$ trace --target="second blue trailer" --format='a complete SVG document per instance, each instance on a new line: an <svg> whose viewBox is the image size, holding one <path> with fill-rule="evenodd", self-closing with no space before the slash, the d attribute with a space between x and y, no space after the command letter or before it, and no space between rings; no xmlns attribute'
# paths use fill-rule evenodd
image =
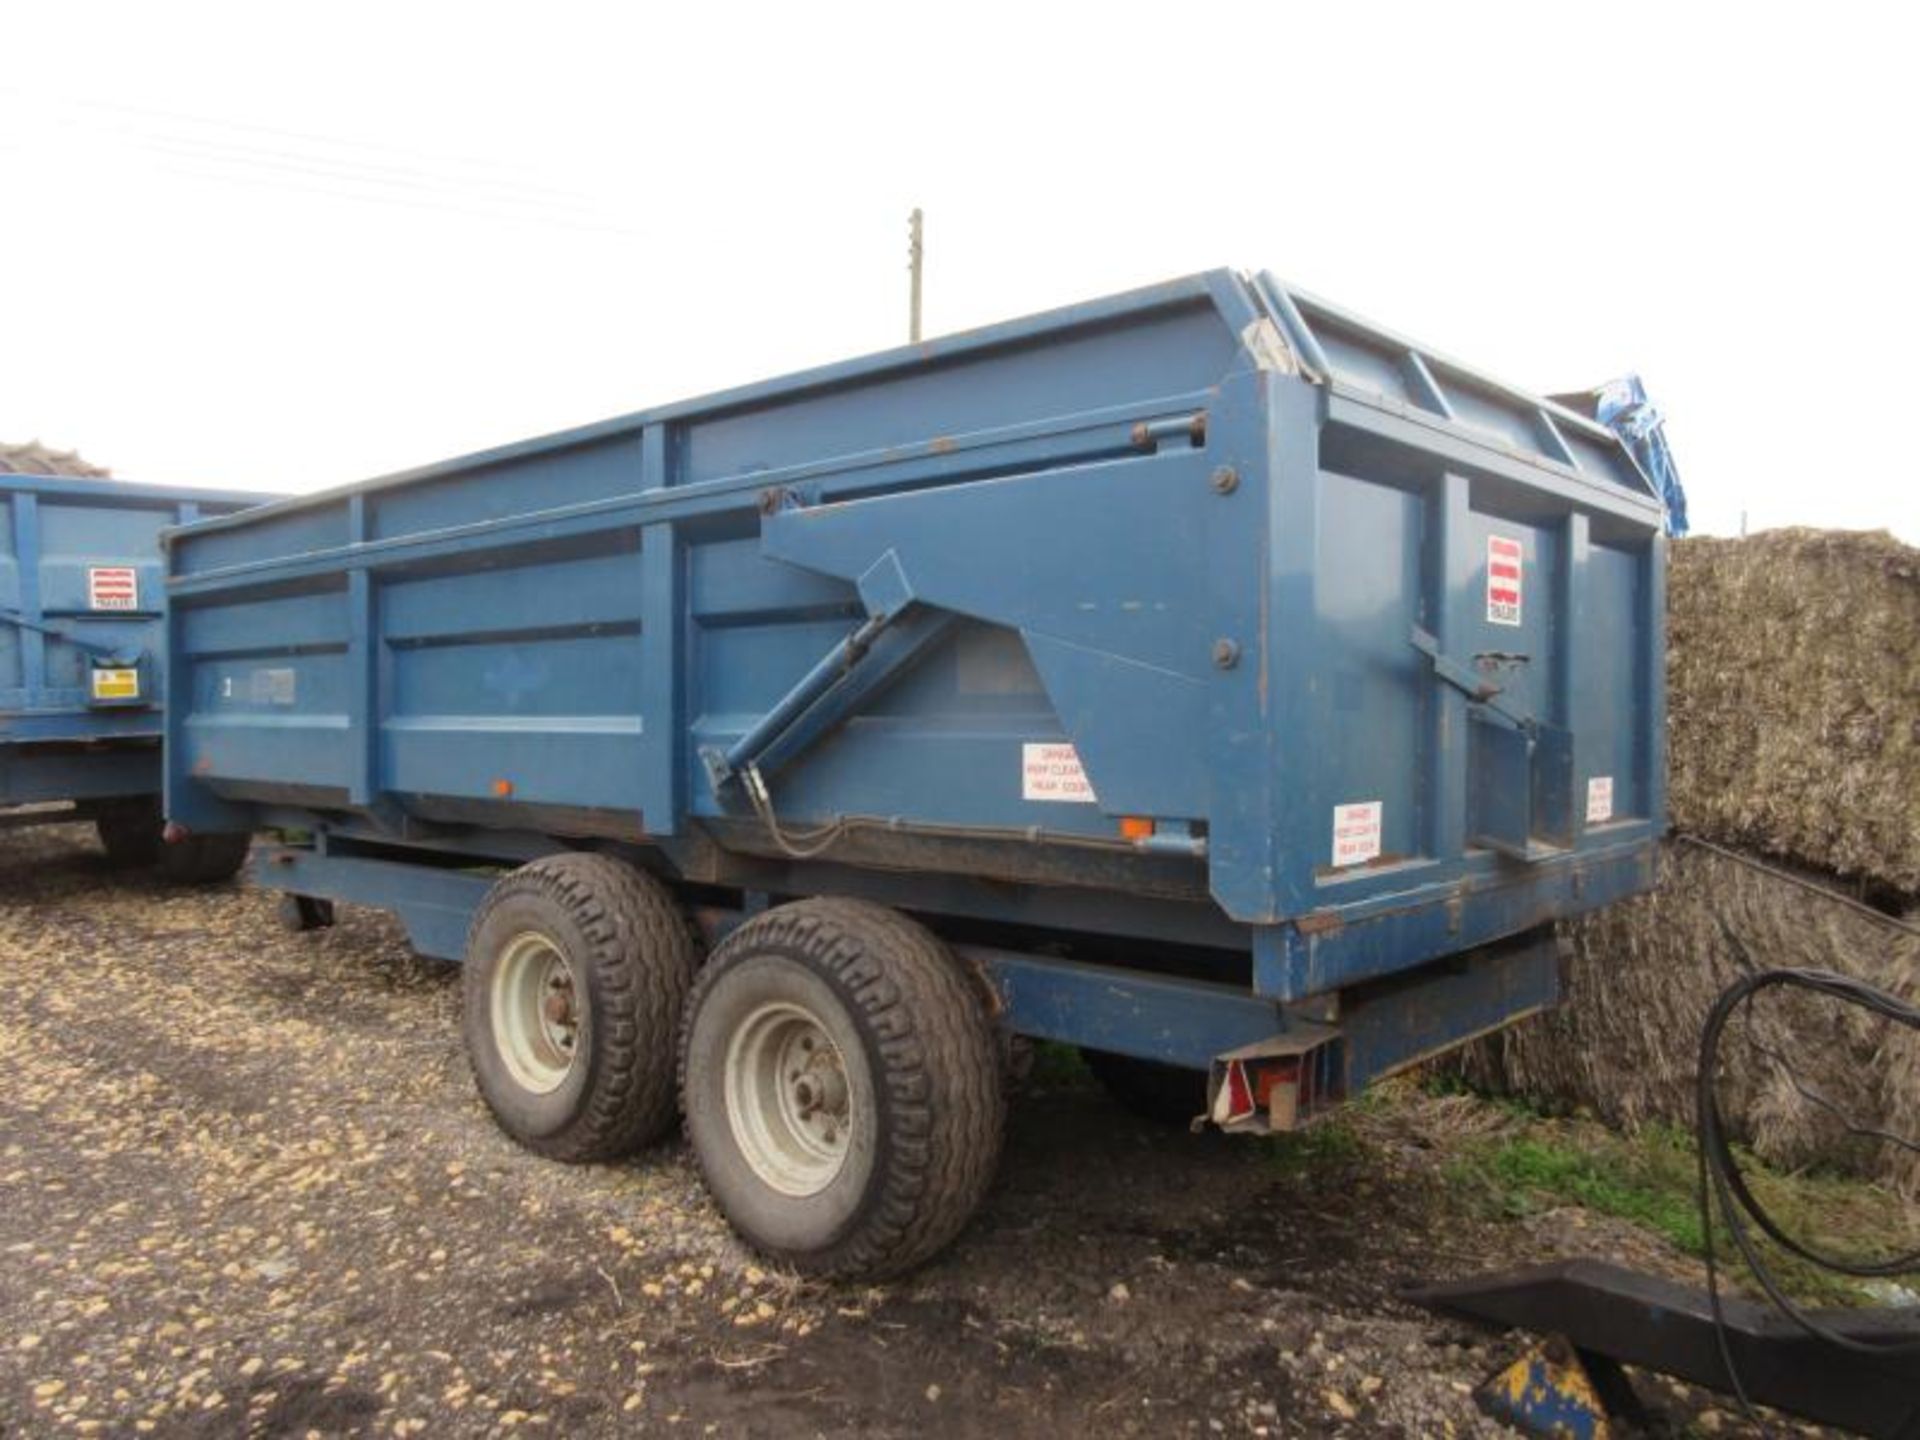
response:
<svg viewBox="0 0 1920 1440"><path fill-rule="evenodd" d="M244 862L245 841L222 837L162 847L161 714L167 698L161 624L166 599L159 536L168 527L245 508L266 496L87 477L0 473L0 826L91 819L112 861L128 865L156 863L169 878L190 881L226 878Z"/></svg>
<svg viewBox="0 0 1920 1440"><path fill-rule="evenodd" d="M620 1155L684 1119L711 1190L750 1241L800 1268L839 1274L897 1271L944 1245L977 1202L997 1154L1005 1041L1029 1036L1077 1044L1123 1100L1240 1130L1291 1129L1384 1074L1556 1001L1554 921L1646 888L1664 819L1662 506L1620 439L1591 421L1264 276L1220 271L632 416L175 532L170 550L169 817L188 834L280 830L256 864L295 924L319 924L342 898L394 909L423 952L467 961L467 1043L482 1094L510 1134L560 1159Z"/></svg>

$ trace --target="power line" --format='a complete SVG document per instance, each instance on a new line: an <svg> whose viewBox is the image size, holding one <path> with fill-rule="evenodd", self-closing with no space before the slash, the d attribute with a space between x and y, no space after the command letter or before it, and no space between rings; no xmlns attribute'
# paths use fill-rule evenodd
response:
<svg viewBox="0 0 1920 1440"><path fill-rule="evenodd" d="M109 152L118 146L177 162L159 167L191 178L243 185L267 185L314 195L573 230L628 235L645 233L585 195L548 185L509 178L452 175L417 165L400 165L338 153L292 149L219 139L217 132L228 131L295 139L349 151L356 149L395 155L417 154L392 147L249 124L214 120L103 102L62 99L69 107L198 126L216 133L205 137L148 125L100 125L84 115L64 116L41 109L34 118L103 142ZM0 88L0 99L23 97L17 89ZM485 166L490 162L459 160L455 164Z"/></svg>
<svg viewBox="0 0 1920 1440"><path fill-rule="evenodd" d="M410 198L400 194L378 194L327 185L304 183L296 177L245 175L175 163L160 165L171 173L193 179L254 190L264 187L376 206L395 207L511 224L521 224L568 231L636 237L647 232L615 223L595 223L558 216L482 209L434 200Z"/></svg>
<svg viewBox="0 0 1920 1440"><path fill-rule="evenodd" d="M325 155L238 145L179 136L126 132L137 145L231 161L238 165L259 164L352 180L372 185L477 193L508 202L598 212L598 208L582 198L550 187L528 187L506 182L486 181L464 182L435 175L430 171L357 162Z"/></svg>
<svg viewBox="0 0 1920 1440"><path fill-rule="evenodd" d="M499 169L501 162L495 157L441 155L432 157L419 150L385 143L264 125L247 121L213 117L75 96L37 97L18 87L0 85L0 95L31 100L43 105L46 101L80 110L90 110L201 127L207 129L269 136L346 149L375 152L414 160L433 159L444 163Z"/></svg>

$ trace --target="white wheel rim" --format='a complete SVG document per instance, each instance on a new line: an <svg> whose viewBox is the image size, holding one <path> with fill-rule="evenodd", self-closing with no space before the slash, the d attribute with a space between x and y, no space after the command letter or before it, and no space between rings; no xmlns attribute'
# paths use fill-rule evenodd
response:
<svg viewBox="0 0 1920 1440"><path fill-rule="evenodd" d="M552 941L538 932L524 932L508 942L493 973L490 1000L491 1026L497 1050L517 1084L536 1094L550 1093L565 1081L573 1066L579 1048L581 1024L575 977L564 955Z"/></svg>
<svg viewBox="0 0 1920 1440"><path fill-rule="evenodd" d="M733 1138L756 1176L776 1191L796 1198L815 1195L831 1184L845 1163L854 1119L853 1099L842 1055L817 1017L803 1006L788 1002L771 1002L752 1011L734 1033L727 1050L724 1069L725 1104Z"/></svg>

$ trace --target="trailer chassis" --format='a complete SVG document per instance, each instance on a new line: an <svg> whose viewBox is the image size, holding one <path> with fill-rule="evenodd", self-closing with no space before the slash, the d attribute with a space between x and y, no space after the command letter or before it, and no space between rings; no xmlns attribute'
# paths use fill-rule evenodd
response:
<svg viewBox="0 0 1920 1440"><path fill-rule="evenodd" d="M1559 1002L1563 968L1553 929L1549 923L1411 970L1290 1002L1263 995L1246 983L1102 963L961 940L951 950L987 985L996 1024L1008 1035L1063 1043L1209 1074L1208 1111L1194 1118L1237 1132L1285 1131L1307 1124L1377 1080ZM473 918L504 870L420 863L323 831L300 842L257 846L252 861L257 882L292 899L282 914L298 929L327 923L336 900L391 911L402 921L415 950L429 957L462 963ZM715 945L743 921L787 896L745 889L734 904L695 903L686 907L706 942ZM940 918L920 912L938 930Z"/></svg>

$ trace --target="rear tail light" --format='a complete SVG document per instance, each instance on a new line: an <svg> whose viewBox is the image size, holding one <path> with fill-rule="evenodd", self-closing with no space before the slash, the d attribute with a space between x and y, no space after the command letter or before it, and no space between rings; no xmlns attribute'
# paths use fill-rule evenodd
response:
<svg viewBox="0 0 1920 1440"><path fill-rule="evenodd" d="M1207 1119L1224 1129L1281 1132L1299 1128L1344 1099L1343 1047L1337 1031L1327 1026L1301 1024L1296 1031L1215 1059L1210 1079Z"/></svg>

